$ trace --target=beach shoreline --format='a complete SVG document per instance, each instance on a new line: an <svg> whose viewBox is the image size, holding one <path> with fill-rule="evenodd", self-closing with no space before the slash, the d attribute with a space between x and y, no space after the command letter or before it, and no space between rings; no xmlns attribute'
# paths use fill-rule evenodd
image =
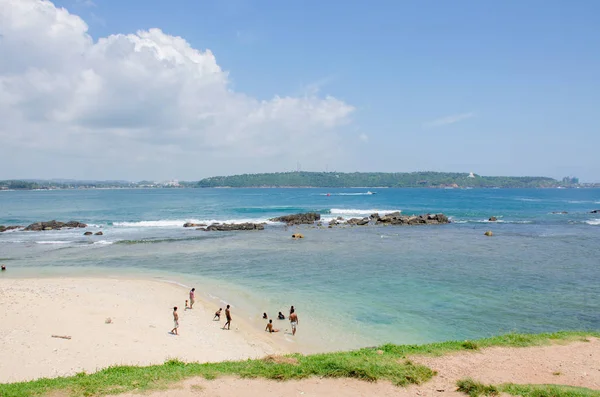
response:
<svg viewBox="0 0 600 397"><path fill-rule="evenodd" d="M169 359L177 359L188 362L213 362L262 357L271 354L290 353L289 345L280 334L263 333L253 324L245 319L245 313L235 312L235 301L232 310L233 321L231 331L221 329L225 321L223 313L220 321L212 321L219 304L205 299L197 288L194 309L184 310L184 301L189 298L189 288L174 280L155 280L122 276L79 277L46 277L0 278L0 304L4 309L0 317L0 348L3 358L0 362L0 383L23 381L44 377L68 376L81 372L89 373L114 365L143 365L160 364ZM168 333L173 327L172 310L176 305L180 314L180 336Z"/></svg>

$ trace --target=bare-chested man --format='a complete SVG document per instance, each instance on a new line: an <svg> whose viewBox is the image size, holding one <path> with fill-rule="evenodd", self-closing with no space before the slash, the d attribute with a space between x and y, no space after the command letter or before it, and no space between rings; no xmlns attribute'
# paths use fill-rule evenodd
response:
<svg viewBox="0 0 600 397"><path fill-rule="evenodd" d="M298 322L298 317L295 311L295 310L293 311L292 311L289 317L289 318L291 325L292 330L292 334L295 335Z"/></svg>
<svg viewBox="0 0 600 397"><path fill-rule="evenodd" d="M265 331L266 331L270 332L268 333L279 332L279 329L275 329L273 328L272 319L270 319L268 324L267 325L265 329Z"/></svg>
<svg viewBox="0 0 600 397"><path fill-rule="evenodd" d="M179 325L178 321L179 317L177 311L177 307L174 307L173 309L173 313L174 327L171 331L172 334L177 335L178 335L178 329Z"/></svg>
<svg viewBox="0 0 600 397"><path fill-rule="evenodd" d="M226 326L228 330L230 329L231 321L232 320L230 310L230 305L227 305L225 312L226 316L226 320L227 320L223 328L224 330Z"/></svg>

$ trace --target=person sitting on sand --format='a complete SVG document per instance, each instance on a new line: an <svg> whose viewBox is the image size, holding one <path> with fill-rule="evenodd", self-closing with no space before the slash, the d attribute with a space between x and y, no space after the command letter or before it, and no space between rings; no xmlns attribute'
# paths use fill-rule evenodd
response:
<svg viewBox="0 0 600 397"><path fill-rule="evenodd" d="M265 331L266 331L270 332L268 333L279 332L279 329L275 329L273 328L272 319L270 319L268 324L267 325L265 329Z"/></svg>
<svg viewBox="0 0 600 397"><path fill-rule="evenodd" d="M292 335L295 335L298 322L298 317L294 310L292 311L289 317L289 318L291 325L292 331Z"/></svg>
<svg viewBox="0 0 600 397"><path fill-rule="evenodd" d="M262 319L263 317L263 319L267 319L268 317L266 313L263 313Z"/></svg>
<svg viewBox="0 0 600 397"><path fill-rule="evenodd" d="M281 311L280 311L278 315L278 319L281 320L285 320L285 317Z"/></svg>
<svg viewBox="0 0 600 397"><path fill-rule="evenodd" d="M178 335L178 329L179 325L178 321L179 317L177 311L177 307L174 307L173 309L173 313L174 327L171 331L172 334L177 335Z"/></svg>
<svg viewBox="0 0 600 397"><path fill-rule="evenodd" d="M230 329L231 321L232 320L230 310L230 305L228 304L225 311L226 316L226 320L227 320L223 327L224 330L225 328L226 326L228 330Z"/></svg>
<svg viewBox="0 0 600 397"><path fill-rule="evenodd" d="M189 309L192 309L195 302L195 288L192 288L189 294L190 302Z"/></svg>
<svg viewBox="0 0 600 397"><path fill-rule="evenodd" d="M214 315L213 321L219 321L220 319L221 314L222 310L222 308L219 308L219 310L215 312L215 317Z"/></svg>

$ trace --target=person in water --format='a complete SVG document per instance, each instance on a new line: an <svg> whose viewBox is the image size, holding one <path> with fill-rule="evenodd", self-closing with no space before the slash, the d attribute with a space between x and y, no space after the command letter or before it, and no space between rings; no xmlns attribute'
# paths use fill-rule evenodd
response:
<svg viewBox="0 0 600 397"><path fill-rule="evenodd" d="M213 321L219 321L220 319L221 314L222 310L222 308L219 308L219 310L215 312L215 317L214 315Z"/></svg>
<svg viewBox="0 0 600 397"><path fill-rule="evenodd" d="M285 320L285 317L281 311L280 311L278 315L278 319L281 320Z"/></svg>
<svg viewBox="0 0 600 397"><path fill-rule="evenodd" d="M270 332L268 333L279 332L279 329L275 329L273 328L272 319L270 319L268 324L267 325L265 329L265 331L266 331Z"/></svg>
<svg viewBox="0 0 600 397"><path fill-rule="evenodd" d="M262 319L263 317L263 319L267 319L268 317L266 313L263 313Z"/></svg>
<svg viewBox="0 0 600 397"><path fill-rule="evenodd" d="M292 311L289 317L289 318L291 325L292 331L292 335L295 335L298 322L298 317L294 310Z"/></svg>

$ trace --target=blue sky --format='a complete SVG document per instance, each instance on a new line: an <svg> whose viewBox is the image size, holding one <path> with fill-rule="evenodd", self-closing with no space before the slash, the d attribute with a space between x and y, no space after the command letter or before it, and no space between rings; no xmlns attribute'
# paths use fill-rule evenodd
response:
<svg viewBox="0 0 600 397"><path fill-rule="evenodd" d="M586 181L600 181L600 162L596 142L600 136L598 116L600 98L600 2L592 1L343 1L188 1L57 0L53 3L84 19L94 40L116 34L159 28L167 35L181 36L195 49L212 51L219 66L228 73L229 89L255 99L269 101L274 95L297 97L314 94L321 98L330 95L354 108L348 121L339 127L346 156L327 158L327 168L342 171L471 171L487 175L540 175L556 177L575 175ZM299 160L305 170L321 170L325 166L308 151L273 164L273 170L293 169ZM250 171L269 171L258 159L250 161ZM222 171L228 173L236 172L236 167Z"/></svg>

